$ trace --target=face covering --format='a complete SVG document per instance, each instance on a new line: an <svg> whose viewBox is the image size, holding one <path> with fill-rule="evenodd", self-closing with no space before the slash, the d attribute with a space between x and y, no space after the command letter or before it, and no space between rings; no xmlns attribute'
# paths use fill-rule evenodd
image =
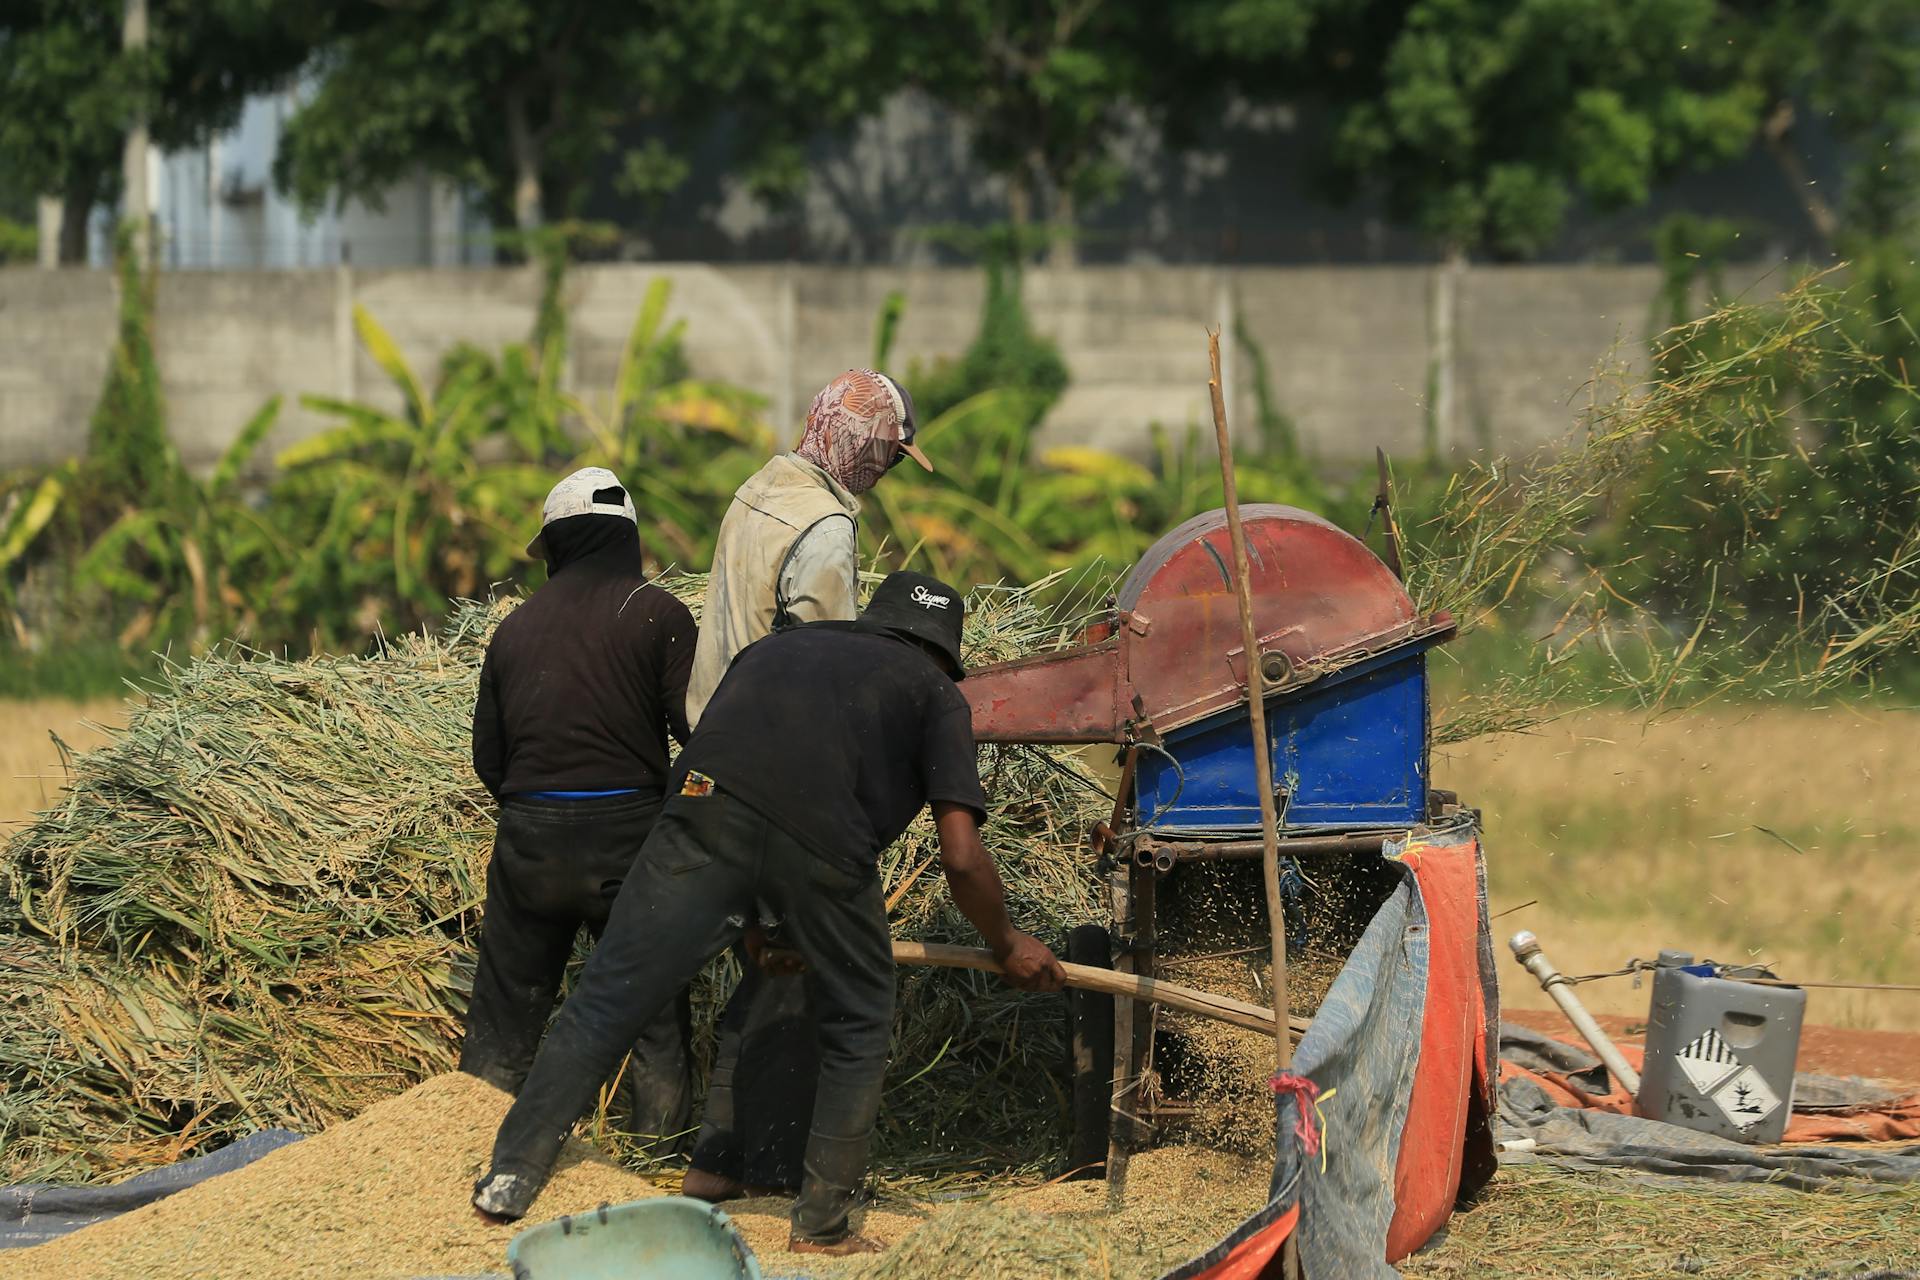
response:
<svg viewBox="0 0 1920 1280"><path fill-rule="evenodd" d="M805 432L795 452L824 471L849 492L856 495L869 491L901 455L902 423L906 408L899 394L885 377L871 370L852 370L838 377L819 392L809 410Z"/></svg>
<svg viewBox="0 0 1920 1280"><path fill-rule="evenodd" d="M637 528L634 522L622 516L599 514L582 514L557 520L546 526L543 532L549 576L590 558L627 568L639 569L642 562Z"/></svg>

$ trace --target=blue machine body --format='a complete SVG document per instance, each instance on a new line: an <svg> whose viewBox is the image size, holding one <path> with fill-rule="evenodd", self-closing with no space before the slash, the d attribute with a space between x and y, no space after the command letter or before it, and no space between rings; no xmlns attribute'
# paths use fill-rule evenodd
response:
<svg viewBox="0 0 1920 1280"><path fill-rule="evenodd" d="M1362 660L1296 690L1284 690L1268 695L1265 714L1275 785L1288 793L1282 829L1299 832L1409 826L1427 819L1429 783L1429 705L1424 653L1445 637L1431 635ZM1189 838L1259 833L1260 815L1254 756L1249 748L1249 719L1243 704L1165 733L1161 751L1142 752L1136 777L1140 822L1146 830Z"/></svg>

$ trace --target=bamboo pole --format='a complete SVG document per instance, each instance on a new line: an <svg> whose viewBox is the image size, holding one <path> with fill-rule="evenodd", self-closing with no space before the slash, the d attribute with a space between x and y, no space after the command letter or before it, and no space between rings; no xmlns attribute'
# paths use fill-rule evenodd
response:
<svg viewBox="0 0 1920 1280"><path fill-rule="evenodd" d="M1174 1008L1273 1036L1275 1023L1270 1009L1175 983L1112 970L1063 962L1068 986ZM997 973L1001 968L989 951L952 945L897 940L892 944L895 964L907 966L961 968ZM1296 1039L1306 1031L1308 1019L1289 1019L1289 1039Z"/></svg>
<svg viewBox="0 0 1920 1280"><path fill-rule="evenodd" d="M1277 818L1270 747L1267 740L1259 643L1252 610L1249 560L1237 496L1237 488L1221 380L1221 357L1218 331L1209 331L1210 389L1233 557L1233 582L1239 605L1249 694L1248 705L1262 827L1262 858L1270 929L1274 1026L1290 1021L1283 907L1279 887ZM1276 1069L1284 1073L1292 1064L1289 1038L1276 1036Z"/></svg>
<svg viewBox="0 0 1920 1280"><path fill-rule="evenodd" d="M1240 512L1223 388L1219 331L1208 331L1210 374L1209 386L1223 483L1223 495L1233 553L1233 582L1241 616L1251 735L1262 826L1264 883L1270 930L1274 1027L1289 1025L1289 994L1283 906L1279 886L1278 819L1264 705L1264 676L1252 606L1249 557ZM1297 1234L1290 1234L1281 1247L1282 1276L1287 1280L1300 1280L1302 1273ZM1292 1037L1275 1034L1276 1077L1288 1072L1292 1062Z"/></svg>

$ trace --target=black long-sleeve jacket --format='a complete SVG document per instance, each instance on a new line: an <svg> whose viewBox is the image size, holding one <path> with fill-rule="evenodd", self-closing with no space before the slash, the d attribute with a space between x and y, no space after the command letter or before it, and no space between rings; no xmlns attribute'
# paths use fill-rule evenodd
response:
<svg viewBox="0 0 1920 1280"><path fill-rule="evenodd" d="M494 795L550 791L661 790L668 772L670 735L683 744L689 736L684 696L697 636L691 613L676 598L645 579L634 525L619 516L586 515L555 522L544 534L552 577L502 621L490 645L481 671L471 742L475 773Z"/></svg>

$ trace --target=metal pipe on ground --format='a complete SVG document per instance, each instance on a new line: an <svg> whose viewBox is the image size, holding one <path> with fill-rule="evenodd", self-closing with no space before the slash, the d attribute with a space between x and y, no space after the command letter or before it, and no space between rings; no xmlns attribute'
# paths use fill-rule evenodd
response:
<svg viewBox="0 0 1920 1280"><path fill-rule="evenodd" d="M1631 1097L1637 1097L1640 1089L1640 1078L1573 992L1570 983L1545 956L1536 935L1524 930L1513 935L1508 943L1516 958L1536 979Z"/></svg>

